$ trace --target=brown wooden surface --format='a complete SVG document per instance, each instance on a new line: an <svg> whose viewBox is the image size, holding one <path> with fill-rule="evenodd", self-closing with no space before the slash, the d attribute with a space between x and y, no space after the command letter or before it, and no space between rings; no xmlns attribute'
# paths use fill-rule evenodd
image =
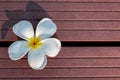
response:
<svg viewBox="0 0 120 80"><path fill-rule="evenodd" d="M18 1L14 0L10 0L12 1L19 2L31 1L42 2L120 2L119 0L73 0L75 1L71 0L16 0ZM0 0L3 1L10 1L8 0Z"/></svg>
<svg viewBox="0 0 120 80"><path fill-rule="evenodd" d="M48 13L50 17L54 20L120 20L120 15L119 17L120 12L80 12L74 11L76 12L72 11L71 12L67 11L69 12L46 12ZM43 13L47 13L45 12L41 12L40 14L40 11L33 11L35 12L31 11L28 11L28 15L29 14L26 18L26 19L30 19L33 20L38 18L39 16L45 14ZM12 16L13 17L10 19L14 20L19 19L23 19L26 17L18 16L19 15L14 13L16 12L12 12L10 13ZM0 12L0 16L1 16L0 20L8 20L8 18L4 12ZM18 11L19 13L22 11ZM15 15L12 15L13 14Z"/></svg>
<svg viewBox="0 0 120 80"><path fill-rule="evenodd" d="M56 1L57 2L52 3L54 2L44 3L46 2L40 3L42 2L37 2L40 6L45 7L43 8L47 11L120 11L119 7L120 7L120 5L119 5L120 3L109 3L110 2L106 3L88 3L90 2L86 3L88 2L84 3L72 3L68 1L69 2L63 3L59 3ZM11 2L9 3L4 2L0 3L1 7L0 5L0 11L4 11L6 9L12 10L16 10L16 6L18 9L26 10L25 7L27 5L27 1L25 2L19 2L19 5L18 2L13 2L15 3ZM40 10L38 9L30 9L34 11L36 10ZM56 7L57 5L57 9ZM4 10L3 8L4 6ZM7 5L9 6L6 6Z"/></svg>
<svg viewBox="0 0 120 80"><path fill-rule="evenodd" d="M42 18L47 17L51 18L55 22L58 27L58 30L54 37L58 38L59 39L63 42L96 42L105 42L103 41L107 42L114 41L112 42L120 41L120 0L33 0L35 1L31 2L28 0L10 0L12 1L6 0L0 0L0 42L12 42L20 39L15 35L14 35L11 29L14 24L21 20L29 20L33 25L35 29L37 24ZM21 60L15 61L10 60L8 56L8 47L0 47L0 80L120 80L120 47L103 47L105 46L97 47L87 47L89 46L84 47L80 46L80 47L75 46L71 47L67 47L63 46L58 56L54 58L49 58L48 56L48 63L45 69L39 71L33 70L29 67L27 60L27 55L23 58Z"/></svg>
<svg viewBox="0 0 120 80"><path fill-rule="evenodd" d="M119 55L120 49L120 47L62 47L62 48L59 54L57 54L59 55L53 58L57 59L55 58L60 59L58 58L63 59L84 59L85 57L85 59L89 58L87 59L92 58L90 59L94 58L93 59L97 58L100 59L98 58L103 59L101 58L105 59L104 58L106 59L117 58L119 59L120 57L120 53ZM1 49L0 47L1 54L0 55L0 59L8 59L8 53L7 55L8 51L7 53L8 49L3 47ZM25 58L28 56L23 57Z"/></svg>
<svg viewBox="0 0 120 80"><path fill-rule="evenodd" d="M120 31L118 30L105 30L107 31L103 30L61 30L63 31L59 30L56 32L56 34L57 38L64 42L65 41L120 41L120 37L119 34L120 36ZM3 34L2 33L1 31L0 34L1 35L3 35L5 36L4 37L6 38L2 38L2 36L0 38L0 41L13 41L18 40L18 37L12 32L14 31L8 30L2 30L3 32ZM6 35L4 35L4 34L5 31L6 33Z"/></svg>

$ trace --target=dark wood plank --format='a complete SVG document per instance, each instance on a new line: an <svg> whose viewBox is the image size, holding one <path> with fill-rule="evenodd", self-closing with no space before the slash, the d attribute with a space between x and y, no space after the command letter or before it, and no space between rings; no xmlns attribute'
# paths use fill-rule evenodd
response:
<svg viewBox="0 0 120 80"><path fill-rule="evenodd" d="M58 30L56 34L57 38L61 40L62 42L67 41L67 42L72 41L120 41L120 36L119 38L120 30L119 22L120 20L119 13L120 1L118 0L86 0L53 0L34 0L40 5L39 8L35 9L29 9L29 11L25 11L26 9L27 1L29 0L12 0L13 2L6 0L1 0L0 5L0 19L1 23L0 32L0 42L5 41L13 41L18 40L18 37L14 35L12 31L10 30L2 30L5 29L11 29L13 22L6 25L10 27L5 27L6 23L10 21L16 20L27 19L34 21L39 21L37 20L41 18L41 14L43 18L45 14L49 14L49 17L53 19L58 26ZM26 56L22 59L17 61L11 61L8 57L8 55L7 48L0 48L0 74L0 79L11 79L13 80L19 78L20 80L23 79L37 79L41 78L44 80L119 80L120 78L120 58L120 54L119 56L120 51L120 47L62 47L62 49L57 57L53 58L48 58L48 63L47 67L43 70L39 71L32 70L28 65L27 61ZM40 6L44 8L46 10L39 10ZM8 12L5 11L7 8ZM4 1L8 1L7 3ZM18 9L20 10L22 11L18 11ZM110 3L113 2L115 3ZM9 6L4 6L7 5Z"/></svg>
<svg viewBox="0 0 120 80"><path fill-rule="evenodd" d="M15 78L11 79L0 79L1 80L34 80L32 79L36 80L40 80L40 79L43 80L120 80L120 78L80 78L76 77L78 78L74 77L76 78L41 78L39 79L38 77L38 79L34 78L25 78L13 79Z"/></svg>
<svg viewBox="0 0 120 80"><path fill-rule="evenodd" d="M118 58L119 60L120 56L120 53L119 55L120 51L120 47L62 47L62 48L59 54L55 57L54 58L70 59L71 59L75 58L73 59L81 58L82 59L87 58L85 59L89 58L92 59L90 58L95 58L95 59L99 58L103 59L107 59L111 58L109 59L114 58L114 59ZM1 47L0 50L0 56L1 60L3 58L9 58L8 55L8 48ZM25 58L28 56L23 57Z"/></svg>
<svg viewBox="0 0 120 80"><path fill-rule="evenodd" d="M33 1L34 3L31 3L31 2L10 2L8 3L8 2L0 2L0 11L4 11L4 10L28 10L28 9L26 9L26 6L28 6L29 5L29 6L33 6L33 8L29 8L29 10L33 11L33 10L39 10L39 11L43 11L44 8L45 11L120 11L119 7L120 7L120 3L69 3L69 0L68 3L58 3L57 1L56 3L51 3L50 1L49 3L41 3L41 2L35 2ZM36 4L36 6L39 5L39 7L36 8L35 5ZM41 6L43 9L41 9ZM30 5L30 4L32 4L32 5ZM30 4L27 4L30 3ZM8 5L6 6L6 5Z"/></svg>
<svg viewBox="0 0 120 80"><path fill-rule="evenodd" d="M119 0L56 0L58 1L54 0L35 0L33 1L42 2L105 2L103 3L108 2L120 2ZM17 0L17 2L22 2L29 1L31 0ZM16 3L16 0L10 0L12 1L6 0L1 0L1 3L3 1L7 1L11 2L15 1Z"/></svg>
<svg viewBox="0 0 120 80"><path fill-rule="evenodd" d="M116 68L120 67L120 66L119 62L120 64L120 59L116 58L118 59L113 58L115 59L56 59L52 58L54 59L48 59L48 62L46 68L52 69L65 68L104 68L102 67L106 68L110 68L114 67L112 68ZM9 69L13 68L17 68L19 69L20 68L24 68L22 69L26 68L30 68L28 64L27 59L22 59L17 61L13 61L9 59L0 59L0 68L4 69L5 68L9 68Z"/></svg>
<svg viewBox="0 0 120 80"><path fill-rule="evenodd" d="M120 12L74 12L70 11L72 12L47 12L47 13L50 17L51 18L54 20L120 20L120 15L119 17ZM0 20L8 20L8 18L9 17L11 20L22 19L26 19L39 20L37 19L41 18L41 15L43 18L45 13L46 15L46 12L32 11L25 12L17 11L12 11L8 13L7 14L9 14L9 16L7 17L6 13L5 12L0 12L0 18L1 16Z"/></svg>
<svg viewBox="0 0 120 80"><path fill-rule="evenodd" d="M39 70L41 71L37 70L38 71L31 69L0 69L0 73L3 73L1 74L0 74L0 78L38 78L47 77L45 78L54 77L58 78L61 77L104 77L102 78L107 77L120 77L120 72L119 70L120 68L86 68L72 69L66 68L68 69L63 68L65 69L49 69ZM23 74L24 72L24 76Z"/></svg>
<svg viewBox="0 0 120 80"><path fill-rule="evenodd" d="M120 21L73 21L75 20L64 21L54 20L55 24L56 23L58 30L120 30ZM19 21L15 20L10 20L8 21L0 21L0 30L3 29L1 30L7 29L11 29L13 26L15 24ZM36 21L32 20L34 21L29 21L32 22L34 24L36 24L40 21ZM36 25L33 26L36 28Z"/></svg>
<svg viewBox="0 0 120 80"><path fill-rule="evenodd" d="M0 32L0 36L1 40L0 41L13 41L18 39L17 35L16 37L15 34L10 30L3 30ZM10 35L11 35L11 36L10 37Z"/></svg>
<svg viewBox="0 0 120 80"><path fill-rule="evenodd" d="M112 30L106 31L100 31L94 30L96 31L92 30L94 31L90 30L92 31L82 30L73 30L75 31L68 30L64 30L66 31L59 30L58 32L57 30L56 36L59 40L64 41L120 41L120 38L119 34L120 36L120 31L118 30L113 31L115 30L110 31ZM1 34L0 41L14 41L18 40L18 37L14 34L13 33L11 30L2 30L2 33L0 30L0 36Z"/></svg>
<svg viewBox="0 0 120 80"><path fill-rule="evenodd" d="M120 31L96 31L98 30L94 31L86 31L80 30L82 31L58 31L57 34L58 38L62 41L119 41L120 40L120 36L118 36L120 32ZM63 36L62 34L63 32Z"/></svg>

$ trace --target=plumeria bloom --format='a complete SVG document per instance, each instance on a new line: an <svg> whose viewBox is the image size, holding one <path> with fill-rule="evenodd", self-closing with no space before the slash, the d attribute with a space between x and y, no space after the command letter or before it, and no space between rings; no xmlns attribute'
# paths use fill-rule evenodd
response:
<svg viewBox="0 0 120 80"><path fill-rule="evenodd" d="M59 52L61 48L61 43L58 39L54 38L50 38L52 35L56 33L56 30L57 28L55 24L52 20L48 18L45 18L41 20L38 24L36 30L35 34L34 31L32 24L28 21L24 20L19 22L14 25L12 29L15 34L20 37L24 39L25 40L16 41L9 46L8 50L9 56L11 60L18 60L22 58L22 57L28 53L28 62L31 67L32 68L36 70L38 70L42 69L46 66L47 62L47 58L46 55L50 57L55 57Z"/></svg>

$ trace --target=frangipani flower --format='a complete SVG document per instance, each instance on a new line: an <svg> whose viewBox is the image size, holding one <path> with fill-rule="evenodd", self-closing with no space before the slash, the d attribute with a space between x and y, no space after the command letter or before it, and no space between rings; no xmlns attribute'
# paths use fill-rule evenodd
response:
<svg viewBox="0 0 120 80"><path fill-rule="evenodd" d="M13 29L12 27L14 33L18 36L24 39L26 40L24 40L16 41L9 46L8 50L9 56L11 60L18 60L22 58L22 57L28 53L28 62L30 66L34 69L38 70L42 69L46 66L47 62L47 58L46 55L50 57L55 57L59 52L61 48L61 43L58 39L54 38L48 38L50 37L54 34L55 34L57 28L56 26L51 19L47 18L45 18L41 20L38 24L36 30L35 34L34 31L32 24L28 21L24 20L17 23L13 26Z"/></svg>

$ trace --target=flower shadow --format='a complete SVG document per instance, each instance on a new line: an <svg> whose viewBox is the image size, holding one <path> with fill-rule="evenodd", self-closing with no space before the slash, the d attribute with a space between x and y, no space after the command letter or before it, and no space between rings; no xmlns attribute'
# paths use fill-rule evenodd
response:
<svg viewBox="0 0 120 80"><path fill-rule="evenodd" d="M22 20L27 20L31 22L33 24L34 28L35 28L37 24L41 19L46 17L49 18L50 18L50 17L46 11L37 3L32 1L29 1L26 6L26 10L5 10L5 13L8 18L8 20L3 23L1 30L1 38L4 39L6 38L7 33L9 30L9 29L13 27L13 25Z"/></svg>

